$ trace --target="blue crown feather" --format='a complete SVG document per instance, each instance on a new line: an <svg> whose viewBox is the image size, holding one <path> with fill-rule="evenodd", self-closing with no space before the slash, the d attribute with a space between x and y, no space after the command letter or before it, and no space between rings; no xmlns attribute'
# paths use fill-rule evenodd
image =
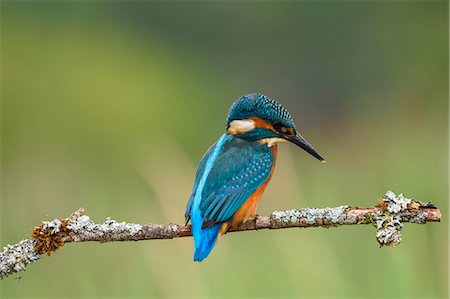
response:
<svg viewBox="0 0 450 299"><path fill-rule="evenodd" d="M268 121L272 123L279 122L284 125L291 128L296 129L296 127L291 115L282 105L275 100L260 93L251 93L240 98L231 106L227 120L227 125L228 127L233 120L246 119L254 116Z"/></svg>

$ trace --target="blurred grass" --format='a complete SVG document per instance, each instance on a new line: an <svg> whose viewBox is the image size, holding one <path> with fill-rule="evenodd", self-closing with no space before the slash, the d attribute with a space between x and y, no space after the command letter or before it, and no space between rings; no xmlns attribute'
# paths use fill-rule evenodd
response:
<svg viewBox="0 0 450 299"><path fill-rule="evenodd" d="M372 227L270 231L234 234L223 238L205 264L192 263L192 239L119 244L72 244L28 269L19 283L10 278L0 284L2 298L43 297L306 297L447 298L448 294L448 87L448 6L447 2L365 3L216 3L107 3L6 2L2 4L2 244L15 242L27 235L40 220L66 216L82 205L96 222L106 217L140 223L182 222L185 203L189 195L197 161L222 132L228 107L241 94L258 90L278 99L290 109L303 133L328 160L324 166L293 146L281 145L276 173L258 212L265 215L276 209L346 205L371 206L388 189L423 200L432 200L443 211L444 223L406 226L400 247L378 249Z"/></svg>

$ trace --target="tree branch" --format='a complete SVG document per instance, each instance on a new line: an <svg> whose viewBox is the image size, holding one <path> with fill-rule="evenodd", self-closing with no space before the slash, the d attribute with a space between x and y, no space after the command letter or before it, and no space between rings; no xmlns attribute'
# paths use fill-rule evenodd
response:
<svg viewBox="0 0 450 299"><path fill-rule="evenodd" d="M14 273L24 271L27 265L36 261L44 254L49 255L66 243L94 241L101 242L148 240L157 239L168 239L191 236L191 226L175 224L148 224L144 225L121 222L106 218L104 222L99 224L94 223L85 213L85 209L81 208L67 218L41 222L40 226L35 227L31 238L23 240L14 245L7 245L0 255L0 280ZM229 230L231 232L267 229L277 229L295 227L331 227L343 225L372 224L377 228L376 237L380 246L395 246L401 242L402 222L421 224L428 222L440 222L442 217L440 210L430 203L426 203L406 198L401 194L397 196L389 190L379 201L378 205L372 208L361 208L350 206L342 206L334 208L308 208L296 210L275 211L269 216L257 216L253 221L249 221Z"/></svg>

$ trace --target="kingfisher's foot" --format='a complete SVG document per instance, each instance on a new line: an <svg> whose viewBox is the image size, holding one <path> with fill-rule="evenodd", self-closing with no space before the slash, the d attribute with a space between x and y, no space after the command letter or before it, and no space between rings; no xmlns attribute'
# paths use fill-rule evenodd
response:
<svg viewBox="0 0 450 299"><path fill-rule="evenodd" d="M250 216L244 221L247 222L253 221L258 217L260 216L257 214L255 214Z"/></svg>
<svg viewBox="0 0 450 299"><path fill-rule="evenodd" d="M253 220L256 231L257 229L257 219L260 217L258 216L260 215L256 214Z"/></svg>

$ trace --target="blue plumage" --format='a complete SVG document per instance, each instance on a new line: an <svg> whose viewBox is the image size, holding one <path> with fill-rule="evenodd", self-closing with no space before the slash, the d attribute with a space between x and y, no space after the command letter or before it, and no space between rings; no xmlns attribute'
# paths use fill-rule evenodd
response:
<svg viewBox="0 0 450 299"><path fill-rule="evenodd" d="M296 127L292 117L285 107L284 107L276 101L260 93L253 93L240 97L231 107L227 119L227 126L229 126L232 121L238 119L246 119L255 116L268 121L272 123L279 122L288 127L296 129Z"/></svg>
<svg viewBox="0 0 450 299"><path fill-rule="evenodd" d="M228 224L235 226L249 219L255 215L258 202L270 178L276 158L276 143L285 140L293 143L302 148L322 162L323 158L298 132L294 122L288 111L276 101L258 93L253 93L240 98L231 107L227 120L227 132L209 149L200 162L197 171L191 196L187 204L185 213L186 223L190 220L192 224L192 233L194 237L194 261L201 261L209 255L219 236L228 230Z"/></svg>
<svg viewBox="0 0 450 299"><path fill-rule="evenodd" d="M206 229L202 229L194 235L194 255L193 260L200 262L206 258L210 253L214 247L218 237L220 229L222 224L218 223ZM193 224L194 227L194 221Z"/></svg>
<svg viewBox="0 0 450 299"><path fill-rule="evenodd" d="M208 176L207 182L202 193L202 201L200 205L204 219L208 221L223 222L229 220L236 211L243 203L269 176L274 160L271 149L266 145L253 142L249 142L233 136L225 143Z"/></svg>
<svg viewBox="0 0 450 299"><path fill-rule="evenodd" d="M224 134L218 142L210 148L202 159L198 168L191 197L187 205L185 215L187 220L191 219L193 227L195 247L194 260L201 261L209 254L214 245L222 223L230 220L233 215L252 194L259 187L266 181L270 174L274 160L271 149L266 145L253 142L249 142L231 135Z"/></svg>

